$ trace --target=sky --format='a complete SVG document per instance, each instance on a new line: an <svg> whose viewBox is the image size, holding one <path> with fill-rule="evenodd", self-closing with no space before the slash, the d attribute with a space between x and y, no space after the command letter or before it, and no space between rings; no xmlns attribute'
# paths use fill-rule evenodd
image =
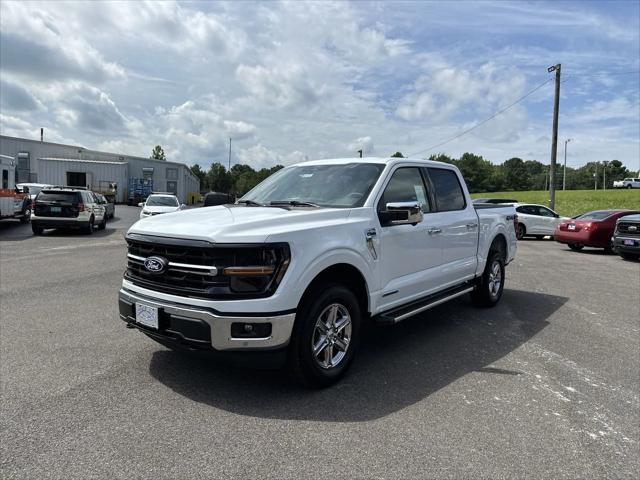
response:
<svg viewBox="0 0 640 480"><path fill-rule="evenodd" d="M424 157L441 152L456 157L469 150L499 164L512 157L550 162L554 81L549 81L516 105L465 135L432 149L508 106L554 76L546 67L562 63L558 158L562 162L564 141L570 138L567 164L577 166L592 161L619 159L631 169L640 170L640 1L528 2L524 1L372 2L116 2L18 2L0 1L0 134L37 139L42 126L47 141L80 145L93 149L148 157L154 145L162 145L169 160L208 167L213 161L227 164L229 141L232 137L232 163L247 163L256 169L312 159L355 156L361 148L367 156L387 156L395 152Z"/></svg>

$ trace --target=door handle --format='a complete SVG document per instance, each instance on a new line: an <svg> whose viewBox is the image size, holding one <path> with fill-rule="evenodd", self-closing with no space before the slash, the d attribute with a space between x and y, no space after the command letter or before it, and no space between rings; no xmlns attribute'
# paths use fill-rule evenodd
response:
<svg viewBox="0 0 640 480"><path fill-rule="evenodd" d="M438 234L442 233L442 230L440 228L432 227L428 229L428 233L429 235Z"/></svg>
<svg viewBox="0 0 640 480"><path fill-rule="evenodd" d="M466 224L467 229L474 229L478 227L478 224L476 223L469 223L471 224Z"/></svg>

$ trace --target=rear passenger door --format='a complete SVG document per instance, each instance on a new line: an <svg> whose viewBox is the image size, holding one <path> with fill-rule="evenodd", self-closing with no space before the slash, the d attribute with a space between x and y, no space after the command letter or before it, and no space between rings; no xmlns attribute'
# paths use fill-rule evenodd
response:
<svg viewBox="0 0 640 480"><path fill-rule="evenodd" d="M376 204L380 226L378 230L379 246L379 258L378 267L381 291L380 308L385 309L419 298L439 288L439 269L441 262L441 236L428 233L429 224L426 220L432 210L428 190L420 168L416 166L400 166L392 174ZM386 204L397 202L421 202L425 220L415 225L387 225L382 214L386 209Z"/></svg>
<svg viewBox="0 0 640 480"><path fill-rule="evenodd" d="M435 201L435 213L430 214L425 220L429 221L428 231L441 237L442 249L441 283L443 287L457 284L474 278L477 264L477 253L479 222L475 209L472 204L467 202L458 174L452 169L428 167L427 171Z"/></svg>

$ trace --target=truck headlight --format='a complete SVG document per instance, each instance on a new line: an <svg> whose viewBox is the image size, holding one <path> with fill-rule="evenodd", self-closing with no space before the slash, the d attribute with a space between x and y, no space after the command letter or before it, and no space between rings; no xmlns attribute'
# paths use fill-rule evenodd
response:
<svg viewBox="0 0 640 480"><path fill-rule="evenodd" d="M285 274L290 262L290 250L288 244L271 244L263 247L242 249L238 252L236 265L228 266L223 269L223 275L228 277L230 290L237 293L274 293Z"/></svg>

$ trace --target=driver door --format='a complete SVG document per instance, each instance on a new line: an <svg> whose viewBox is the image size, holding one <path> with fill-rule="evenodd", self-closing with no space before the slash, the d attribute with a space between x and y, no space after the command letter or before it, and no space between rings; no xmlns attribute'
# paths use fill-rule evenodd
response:
<svg viewBox="0 0 640 480"><path fill-rule="evenodd" d="M421 202L425 220L418 224L390 225L380 222L379 233L379 255L378 270L381 281L380 309L384 310L424 296L437 289L439 284L439 273L442 257L441 235L429 233L427 217L432 210L426 185L419 167L399 167L392 174L377 204L378 217L385 210L388 203L401 202Z"/></svg>

